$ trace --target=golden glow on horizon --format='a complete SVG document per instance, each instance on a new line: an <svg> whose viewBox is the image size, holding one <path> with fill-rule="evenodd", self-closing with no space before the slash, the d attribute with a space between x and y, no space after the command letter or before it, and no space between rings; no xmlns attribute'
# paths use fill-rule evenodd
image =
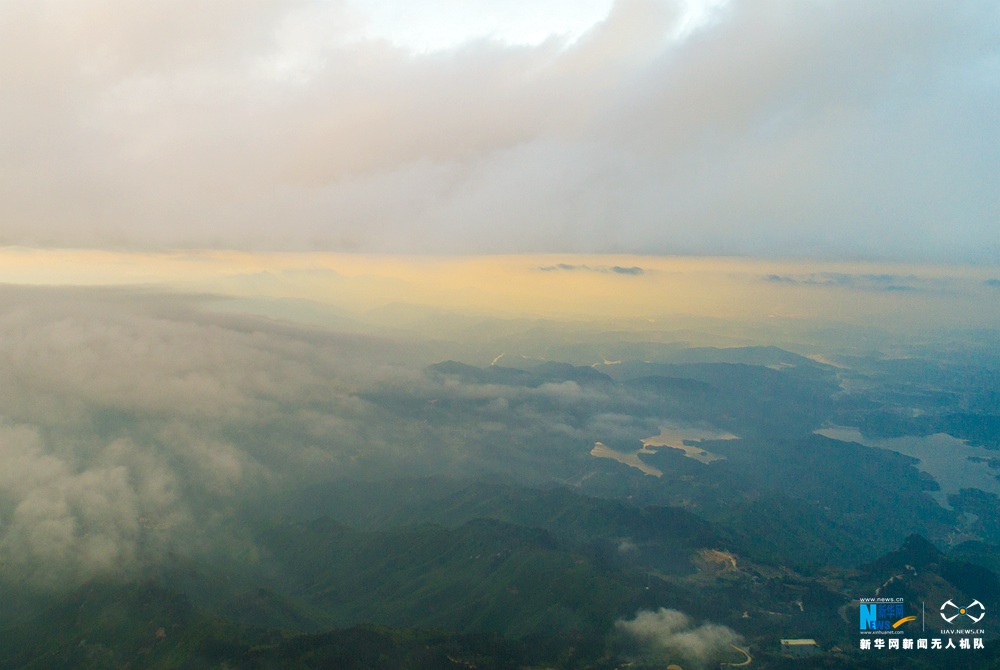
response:
<svg viewBox="0 0 1000 670"><path fill-rule="evenodd" d="M930 318L988 324L997 315L998 291L984 286L991 275L982 268L767 261L748 259L634 256L506 255L471 257L384 256L318 253L254 253L230 251L200 251L161 253L0 248L0 283L49 285L139 285L177 291L269 300L291 298L355 310L370 309L392 303L407 303L486 314L529 317L657 319L673 315L744 319L827 319L860 322L874 318L916 323ZM957 294L956 283L964 283L965 298ZM968 303L978 295L979 299L975 308Z"/></svg>

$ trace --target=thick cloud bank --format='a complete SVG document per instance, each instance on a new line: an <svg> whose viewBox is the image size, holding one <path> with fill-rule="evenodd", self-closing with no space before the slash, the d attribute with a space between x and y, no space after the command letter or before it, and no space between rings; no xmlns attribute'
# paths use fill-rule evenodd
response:
<svg viewBox="0 0 1000 670"><path fill-rule="evenodd" d="M680 0L619 0L604 19L575 39L557 36L521 43L481 38L442 50L416 51L364 28L387 3L317 2L129 2L122 0L34 3L0 2L0 243L71 246L208 247L434 252L620 251L993 261L997 258L996 213L1000 208L998 9L995 2L734 0L717 4L693 33Z"/></svg>

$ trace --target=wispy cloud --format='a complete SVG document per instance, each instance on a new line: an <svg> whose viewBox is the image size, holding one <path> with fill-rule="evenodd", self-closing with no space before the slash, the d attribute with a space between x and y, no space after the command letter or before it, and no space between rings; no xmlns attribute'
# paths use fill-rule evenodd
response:
<svg viewBox="0 0 1000 670"><path fill-rule="evenodd" d="M903 276L890 274L852 274L827 272L796 275L788 275L770 274L763 277L765 281L778 284L839 287L870 291L897 292L919 291L927 289L928 279L912 275ZM933 282L936 286L940 282Z"/></svg>
<svg viewBox="0 0 1000 670"><path fill-rule="evenodd" d="M562 263L553 265L541 266L538 269L545 272L566 271L572 272L575 271L607 273L636 276L645 274L647 270L637 266L601 266L577 265Z"/></svg>

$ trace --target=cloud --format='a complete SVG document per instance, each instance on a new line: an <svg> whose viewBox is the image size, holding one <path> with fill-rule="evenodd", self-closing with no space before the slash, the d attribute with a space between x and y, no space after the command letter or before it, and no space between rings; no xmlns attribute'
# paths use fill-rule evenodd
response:
<svg viewBox="0 0 1000 670"><path fill-rule="evenodd" d="M867 291L892 292L920 291L939 286L942 282L913 275L902 276L890 274L854 274L830 272L796 275L788 275L770 274L763 277L764 281L780 284L814 286L841 287Z"/></svg>
<svg viewBox="0 0 1000 670"><path fill-rule="evenodd" d="M134 447L121 441L110 443L83 463L65 452L65 445L47 443L38 428L21 425L0 425L0 460L5 465L0 480L0 556L7 575L46 587L63 587L99 574L133 571L146 553L164 549L155 538L142 542L148 523L170 526L187 525L190 511L178 498L182 485L160 459L133 452Z"/></svg>
<svg viewBox="0 0 1000 670"><path fill-rule="evenodd" d="M699 667L706 667L731 651L731 645L739 644L741 640L740 636L728 627L709 623L697 625L685 614L676 610L661 608L657 611L639 611L632 620L619 620L616 624L617 628L640 641L676 654L687 662L695 664Z"/></svg>
<svg viewBox="0 0 1000 670"><path fill-rule="evenodd" d="M52 2L0 4L0 202L4 202L0 243L52 246L207 247L457 253L546 251L679 253L989 261L997 256L994 214L1000 207L1000 161L994 116L1000 97L997 70L998 20L996 3L972 0L956 7L929 0L818 2L732 0L718 7L700 28L677 40L687 20L678 0L618 0L608 15L574 41L559 38L518 43L482 38L438 51L417 52L371 33L369 8L346 0L239 3L143 2Z"/></svg>
<svg viewBox="0 0 1000 670"><path fill-rule="evenodd" d="M545 272L566 271L579 271L605 273L611 273L625 275L640 275L644 274L648 271L638 266L622 267L624 266L600 266L578 265L563 263L546 266L540 266L538 269Z"/></svg>
<svg viewBox="0 0 1000 670"><path fill-rule="evenodd" d="M93 576L120 573L136 575L176 553L252 554L253 537L237 520L241 510L291 486L359 472L373 462L391 470L402 433L390 420L380 427L376 409L353 391L366 381L393 375L394 345L369 338L331 334L250 317L215 314L198 309L203 300L134 290L14 288L0 286L0 336L6 344L0 368L0 557L5 577L43 588L66 588ZM407 453L398 453L401 467L413 468Z"/></svg>

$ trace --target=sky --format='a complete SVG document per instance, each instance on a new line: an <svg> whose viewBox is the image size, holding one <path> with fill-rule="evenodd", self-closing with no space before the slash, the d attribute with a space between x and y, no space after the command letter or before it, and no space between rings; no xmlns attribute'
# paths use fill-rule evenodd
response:
<svg viewBox="0 0 1000 670"><path fill-rule="evenodd" d="M572 323L615 324L613 329L669 332L698 323L703 335L712 330L719 337L733 330L723 322L737 322L752 329L730 344L793 342L804 333L837 324L850 328L880 329L896 338L951 336L957 330L993 329L1000 320L1000 273L993 267L890 263L832 262L710 257L603 254L535 254L464 256L375 255L358 253L209 251L135 252L96 250L0 248L0 285L103 287L200 296L203 309L247 313L330 328L376 332L386 326L405 327L432 337L456 338L455 323L441 315L464 315L477 319L538 319ZM345 315L368 325L344 323ZM863 340L853 346L871 346Z"/></svg>
<svg viewBox="0 0 1000 670"><path fill-rule="evenodd" d="M996 265L1000 257L1000 8L993 1L862 0L537 0L533 2L348 0L168 1L107 0L24 2L0 1L0 245L141 252L198 249L458 255L546 253L681 255Z"/></svg>

